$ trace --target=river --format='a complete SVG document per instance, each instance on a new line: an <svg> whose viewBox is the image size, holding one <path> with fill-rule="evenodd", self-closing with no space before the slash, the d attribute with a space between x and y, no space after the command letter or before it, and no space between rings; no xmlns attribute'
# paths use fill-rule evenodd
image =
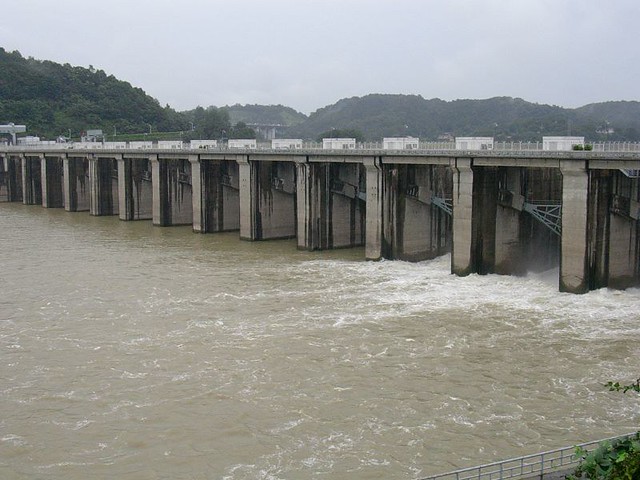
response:
<svg viewBox="0 0 640 480"><path fill-rule="evenodd" d="M0 205L0 478L13 479L355 479L408 479L630 432L638 427L639 398L608 391L601 385L609 380L634 381L640 374L640 290L597 290L581 296L557 292L557 271L519 277L473 275L462 278L449 274L450 256L425 262L365 261L363 248L312 253L296 250L295 241L242 242L236 233L197 235L188 227L154 228L150 222L123 222L117 219L7 203Z"/></svg>

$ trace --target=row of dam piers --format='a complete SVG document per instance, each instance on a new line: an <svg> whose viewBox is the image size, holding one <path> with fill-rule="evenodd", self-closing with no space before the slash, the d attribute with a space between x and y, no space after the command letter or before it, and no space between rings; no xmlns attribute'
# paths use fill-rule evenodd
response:
<svg viewBox="0 0 640 480"><path fill-rule="evenodd" d="M64 209L70 212L86 211L95 216L116 215L123 221L150 220L156 226L191 225L195 233L238 231L241 239L250 241L295 238L299 249L322 250L364 246L366 258L420 261L451 252L451 273L463 276L473 273L517 275L559 267L559 290L578 294L604 287L623 289L640 284L640 199L638 158L589 158L590 152L554 156L552 151L523 158L495 158L487 154L475 156L466 151L448 154L396 154L275 152L217 153L145 151L120 152L42 151L26 150L0 152L0 201Z"/></svg>

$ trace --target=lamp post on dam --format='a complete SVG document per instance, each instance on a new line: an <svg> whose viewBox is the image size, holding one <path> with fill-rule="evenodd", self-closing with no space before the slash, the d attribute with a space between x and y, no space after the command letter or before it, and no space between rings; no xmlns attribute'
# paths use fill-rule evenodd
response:
<svg viewBox="0 0 640 480"><path fill-rule="evenodd" d="M599 287L624 288L640 284L640 192L639 188L640 152L547 151L539 150L388 150L291 148L287 150L215 148L99 148L75 144L72 149L5 146L0 149L0 201L20 202L71 211L88 210L91 215L118 215L121 220L150 220L157 226L192 224L194 232L207 233L238 230L241 239L252 241L296 237L298 249L316 250L364 246L367 260L386 258L418 261L451 252L451 273L462 276L474 273L522 274L528 270L559 266L559 290L580 294Z"/></svg>

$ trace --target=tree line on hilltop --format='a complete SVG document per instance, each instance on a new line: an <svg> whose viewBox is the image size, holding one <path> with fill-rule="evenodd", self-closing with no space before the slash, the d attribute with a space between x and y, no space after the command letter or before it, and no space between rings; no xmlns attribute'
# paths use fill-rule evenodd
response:
<svg viewBox="0 0 640 480"><path fill-rule="evenodd" d="M243 105L198 107L192 110L179 112L167 105L163 106L142 90L92 67L87 68L25 58L18 51L8 52L0 47L0 123L26 124L29 134L51 139L61 136L77 137L87 129L101 129L109 139L118 139L128 134L171 132L183 140L195 139L256 138L256 132L247 124L265 124L277 126L278 136L316 140L322 137L343 135L356 138L360 141L377 141L386 136L412 136L427 140L460 136L490 136L500 140L538 141L545 135L577 135L586 137L590 141L640 141L640 103L633 101L604 102L573 109L531 103L519 98L499 97L482 100L455 100L425 99L418 95L375 94L344 99L306 115L283 105Z"/></svg>
<svg viewBox="0 0 640 480"><path fill-rule="evenodd" d="M159 102L140 89L92 67L86 68L23 57L18 51L8 52L0 47L0 122L27 125L29 134L51 139L61 136L78 137L81 132L91 129L101 129L108 138L146 132L184 132L184 137L213 138L224 136L231 138L245 138L256 133L241 122L232 125L228 111L212 107L206 109L199 107L189 112L178 112L167 105L162 107Z"/></svg>

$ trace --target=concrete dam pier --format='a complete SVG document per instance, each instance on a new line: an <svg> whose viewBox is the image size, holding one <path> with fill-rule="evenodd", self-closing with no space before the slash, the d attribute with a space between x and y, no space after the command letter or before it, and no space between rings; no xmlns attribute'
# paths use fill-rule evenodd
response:
<svg viewBox="0 0 640 480"><path fill-rule="evenodd" d="M604 287L623 289L640 284L640 152L436 150L306 150L266 151L258 149L212 151L193 149L106 150L5 147L0 150L0 201L64 209L70 212L88 211L90 215L118 215L122 221L151 220L157 226L190 225L196 233L238 231L241 239L250 241L295 238L299 249L320 250L364 246L367 259L425 260L451 251L451 272L457 275L497 273L512 275L559 266L559 290L578 294Z"/></svg>

